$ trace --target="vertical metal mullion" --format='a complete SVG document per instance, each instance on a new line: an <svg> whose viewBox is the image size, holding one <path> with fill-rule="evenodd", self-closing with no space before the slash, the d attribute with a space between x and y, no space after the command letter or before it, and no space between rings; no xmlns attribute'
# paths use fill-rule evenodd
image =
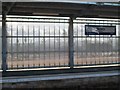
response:
<svg viewBox="0 0 120 90"><path fill-rule="evenodd" d="M109 44L107 45L108 47L108 55L106 63L107 65L109 62L110 55L109 57L110 54L110 50L111 44L110 38L111 38L109 34L109 37L107 39ZM109 23L108 26L110 26ZM108 21L107 22L108 24ZM110 46L109 47L109 45L110 45Z"/></svg>
<svg viewBox="0 0 120 90"><path fill-rule="evenodd" d="M45 59L45 24L44 26L44 36L43 41L44 45L43 43L44 47L43 49L44 51L44 68L45 66L45 62L46 64Z"/></svg>
<svg viewBox="0 0 120 90"><path fill-rule="evenodd" d="M29 43L29 24L28 27L28 69L29 67L29 56L30 54L29 51L30 53L29 46L30 48Z"/></svg>
<svg viewBox="0 0 120 90"><path fill-rule="evenodd" d="M112 54L113 56L113 50L114 52L113 47L113 39L111 35L110 38L111 45L110 54L111 59L110 57L111 60L109 61L109 65L113 59L113 57L111 57ZM113 26L113 24L110 25ZM113 23L113 22L112 21L112 23Z"/></svg>
<svg viewBox="0 0 120 90"><path fill-rule="evenodd" d="M63 30L64 36L64 55L63 53L64 58L64 63L67 63L65 61L66 61L65 57L66 53L65 49L66 51L65 47L66 43L65 45L66 41L65 36L65 24L64 25L64 32ZM63 21L65 22L65 20Z"/></svg>
<svg viewBox="0 0 120 90"><path fill-rule="evenodd" d="M107 58L108 60L107 55L107 47L106 47L105 50L105 55L104 53L105 57L104 63L105 65ZM107 37L103 36L104 37L104 41L108 41L107 40ZM107 44L106 42L103 43L106 44L106 46L107 46ZM106 24L106 21L105 22ZM104 23L103 24L104 26Z"/></svg>
<svg viewBox="0 0 120 90"><path fill-rule="evenodd" d="M69 46L69 67L72 69L74 66L74 60L73 62L74 56L73 57L74 51L73 47L74 49L73 42L73 17L70 17L69 24L69 32L68 30L69 34L69 38L68 42Z"/></svg>
<svg viewBox="0 0 120 90"><path fill-rule="evenodd" d="M18 61L18 56L19 52L18 47L19 46L18 43L19 45L18 34L18 24L17 27L17 59ZM17 69L18 67L18 62L17 64Z"/></svg>
<svg viewBox="0 0 120 90"><path fill-rule="evenodd" d="M112 52L112 45L113 47L112 42L112 36L110 36L109 41L110 39L110 43L111 47L110 45L109 57L111 59L108 60L108 64L111 62L112 58L111 56ZM113 24L109 25L112 26L112 25Z"/></svg>
<svg viewBox="0 0 120 90"><path fill-rule="evenodd" d="M33 68L35 66L34 62L35 58L35 26L33 24Z"/></svg>
<svg viewBox="0 0 120 90"><path fill-rule="evenodd" d="M60 52L61 54L60 47L60 19L59 21L59 42L58 40L59 46L59 67L60 65ZM65 63L64 64L65 66Z"/></svg>
<svg viewBox="0 0 120 90"><path fill-rule="evenodd" d="M49 26L49 53L48 51L49 55L49 67L50 65L50 59L51 61L50 54L50 24Z"/></svg>
<svg viewBox="0 0 120 90"><path fill-rule="evenodd" d="M83 38L82 37L82 47L85 48L84 44L86 43L84 41L86 40L83 40L84 39L86 38ZM82 36L84 37L84 28L83 30L84 26L83 24L82 27ZM85 53L84 55L85 50L84 52L85 49L83 49L82 54L82 58L84 57ZM83 61L84 63L83 59L82 60L82 65L84 64Z"/></svg>
<svg viewBox="0 0 120 90"><path fill-rule="evenodd" d="M39 67L41 65L40 58L40 38L39 39ZM38 31L40 37L40 25L39 27L39 31L38 29L39 33Z"/></svg>
<svg viewBox="0 0 120 90"><path fill-rule="evenodd" d="M94 53L95 57L95 63L94 63L96 66L96 61L97 55L96 57L97 53L96 55L97 48L95 47L95 55ZM96 34L95 36L95 45L96 47ZM96 23L96 22L95 21L95 23Z"/></svg>
<svg viewBox="0 0 120 90"><path fill-rule="evenodd" d="M117 53L116 53L118 58L115 63L120 63L120 30L118 32L118 39L116 36L117 42L116 44L118 44L118 48L117 51L118 49ZM120 22L118 22L119 26L118 24L118 29L120 29L120 24L119 25Z"/></svg>
<svg viewBox="0 0 120 90"><path fill-rule="evenodd" d="M111 54L110 54L111 59L109 63L111 63L112 59L113 61L113 57L111 57L112 54L113 56L113 50L114 52L113 47L113 38L111 36L111 46L112 44L111 50Z"/></svg>
<svg viewBox="0 0 120 90"><path fill-rule="evenodd" d="M22 61L23 63L22 68L24 68L24 40L23 35L24 37L24 33L23 29L24 31L23 26L22 24Z"/></svg>
<svg viewBox="0 0 120 90"><path fill-rule="evenodd" d="M91 66L92 64L92 60L90 58L93 58L91 57L93 52L90 48L89 55L90 62L89 63ZM90 38L90 46L92 43L93 38Z"/></svg>
<svg viewBox="0 0 120 90"><path fill-rule="evenodd" d="M87 66L88 55L87 57L88 53L89 48L88 50L87 45L88 41L87 43L88 39L88 35L86 38L86 53L85 51L86 55L86 59L85 63ZM86 19L86 21L87 21L87 20ZM88 24L89 26L89 23Z"/></svg>
<svg viewBox="0 0 120 90"><path fill-rule="evenodd" d="M110 41L110 37L109 39L110 34L107 39L108 43L107 45L108 53L107 51L108 55L107 53L107 59L106 64L108 64L109 58L108 60L109 56L110 50L109 52L110 48L109 49ZM108 21L107 22L108 24ZM108 25L109 27L109 24Z"/></svg>
<svg viewBox="0 0 120 90"><path fill-rule="evenodd" d="M56 48L55 43L55 21L54 24L54 67L56 63L55 60L55 46Z"/></svg>
<svg viewBox="0 0 120 90"><path fill-rule="evenodd" d="M117 53L118 59L116 62L116 63L120 63L120 30L118 32L118 37L119 35L118 40L118 53L117 51L118 55ZM118 29L120 29L120 26L119 24L118 28L119 27Z"/></svg>
<svg viewBox="0 0 120 90"><path fill-rule="evenodd" d="M78 54L79 56L78 52L79 54L78 47L78 36L77 39L77 53L76 51L77 55L77 64L79 64L78 61ZM78 23L77 25L77 37L78 35Z"/></svg>
<svg viewBox="0 0 120 90"><path fill-rule="evenodd" d="M88 54L88 65L91 65L91 56L90 58L92 50L90 49L93 47L90 46ZM89 43L91 46L92 42L92 38L89 37Z"/></svg>
<svg viewBox="0 0 120 90"><path fill-rule="evenodd" d="M4 73L8 68L7 63L7 40L6 36L7 36L6 23L6 15L4 13L2 16L2 69Z"/></svg>
<svg viewBox="0 0 120 90"><path fill-rule="evenodd" d="M112 55L110 62L111 64L113 61L114 57L113 56L114 52L113 43L113 38L111 36L111 42L112 46L111 49L111 53L110 57ZM112 26L113 26L113 25L112 24Z"/></svg>
<svg viewBox="0 0 120 90"><path fill-rule="evenodd" d="M108 60L108 64L110 64L112 59L111 55L112 53L112 45L113 47L112 40L112 36L110 36L109 40L110 38L110 43L111 47L110 45L109 57L111 59ZM109 25L112 26L112 24Z"/></svg>
<svg viewBox="0 0 120 90"><path fill-rule="evenodd" d="M104 56L106 52L105 51L104 52L105 48L106 47L103 47L103 65L104 63L104 61L106 57L104 57ZM103 46L104 46L105 43L104 44L105 39L103 34ZM103 21L103 26L104 24L104 19Z"/></svg>
<svg viewBox="0 0 120 90"><path fill-rule="evenodd" d="M82 36L84 35L83 31L84 33L83 28L84 28L82 24L82 28L81 26L82 30L81 33L82 31ZM81 57L84 57L84 49L82 51ZM81 46L84 48L84 43L82 39L82 44ZM83 64L83 58L82 60L82 66ZM83 39L85 38L81 38Z"/></svg>
<svg viewBox="0 0 120 90"><path fill-rule="evenodd" d="M87 46L88 42L89 44L88 40L89 36L86 37L86 59L85 63L87 66L88 54L89 52L88 51L90 47L88 48L87 49L88 44ZM90 24L89 22L88 25ZM86 21L88 21L87 19Z"/></svg>
<svg viewBox="0 0 120 90"><path fill-rule="evenodd" d="M13 68L14 64L13 66L14 63L13 62L13 38L11 37L11 67ZM13 31L12 22L11 24L11 35L12 37L13 33Z"/></svg>
<svg viewBox="0 0 120 90"><path fill-rule="evenodd" d="M100 47L101 43L101 39L100 38L101 36L99 34L99 55L98 53L99 57L98 61L99 59L98 63L99 62L98 64L100 64L101 60L100 62L101 55L100 52L101 54L101 49L100 51L101 45ZM99 20L99 24L100 26L100 22Z"/></svg>
<svg viewBox="0 0 120 90"><path fill-rule="evenodd" d="M24 61L26 62L27 58L26 56L27 52L26 53L27 49L26 45L27 41L27 37L25 37L24 40ZM27 64L25 62L25 66L27 66ZM26 35L26 32L25 33Z"/></svg>

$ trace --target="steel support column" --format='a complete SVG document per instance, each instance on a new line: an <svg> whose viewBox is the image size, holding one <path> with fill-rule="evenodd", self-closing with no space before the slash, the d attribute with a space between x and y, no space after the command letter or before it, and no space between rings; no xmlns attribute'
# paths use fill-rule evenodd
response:
<svg viewBox="0 0 120 90"><path fill-rule="evenodd" d="M3 12L2 17L2 70L5 71L7 70L7 61L6 63L7 55L7 41L6 37L7 33L6 28L6 16Z"/></svg>
<svg viewBox="0 0 120 90"><path fill-rule="evenodd" d="M120 32L119 30L118 33L119 36L118 41L118 62L120 62ZM119 24L118 28L120 31L120 26Z"/></svg>
<svg viewBox="0 0 120 90"><path fill-rule="evenodd" d="M118 39L118 62L120 62L120 36Z"/></svg>
<svg viewBox="0 0 120 90"><path fill-rule="evenodd" d="M68 33L69 31L68 35L69 33L69 38L68 42L69 46L69 64L70 68L73 68L74 64L74 60L72 59L74 59L74 55L72 54L74 54L73 49L74 51L73 47L74 49L73 42L73 17L70 17L69 24L69 29Z"/></svg>

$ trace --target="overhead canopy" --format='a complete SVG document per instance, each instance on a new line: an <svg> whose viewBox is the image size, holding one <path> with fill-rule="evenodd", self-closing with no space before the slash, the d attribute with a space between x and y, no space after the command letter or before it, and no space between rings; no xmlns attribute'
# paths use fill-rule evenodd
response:
<svg viewBox="0 0 120 90"><path fill-rule="evenodd" d="M120 7L119 4L120 3L115 3L110 5L110 4L107 5L103 3L88 3L90 4L82 3L74 3L58 2L3 2L3 11L8 15L25 15L23 16L29 15L33 16L33 15L35 16L40 15L38 16L42 15L57 16L72 16L79 17L96 18L113 18L118 19L120 18L118 14L120 13L120 10L118 8Z"/></svg>

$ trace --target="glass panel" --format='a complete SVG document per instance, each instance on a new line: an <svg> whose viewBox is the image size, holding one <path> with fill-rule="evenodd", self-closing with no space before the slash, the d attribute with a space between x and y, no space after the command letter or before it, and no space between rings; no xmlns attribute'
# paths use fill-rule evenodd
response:
<svg viewBox="0 0 120 90"><path fill-rule="evenodd" d="M68 36L68 30L67 32L68 28L68 23L39 23L41 24L35 23L27 23L21 22L23 23L19 22L7 22L7 35L10 36L29 36L27 35L32 36L55 36L53 35L58 36Z"/></svg>
<svg viewBox="0 0 120 90"><path fill-rule="evenodd" d="M105 38L103 42L103 38L87 38L84 40L80 38L77 39L76 37L74 40L75 45L74 43L75 57L75 59L79 61L81 57L82 58L83 57L89 60L90 57L92 61L97 60L96 62L100 60L101 63L106 62L116 62L116 61L118 58L118 51L117 53L118 49L118 40L116 37L115 39L111 38ZM90 63L89 61L86 62Z"/></svg>
<svg viewBox="0 0 120 90"><path fill-rule="evenodd" d="M57 21L54 19L50 20L51 19L43 19L43 21L41 21L45 23L27 22L7 22L7 37L7 43L8 41L7 47L8 55L7 60L9 69L10 68L20 68L29 67L34 68L32 67L37 67L58 66L63 66L68 65L68 37L64 37L67 36L68 36L68 23L65 22L67 21L62 20L62 21L58 19ZM49 21L49 24L48 22Z"/></svg>
<svg viewBox="0 0 120 90"><path fill-rule="evenodd" d="M118 43L119 35L119 31L117 23L116 24L112 24L113 22L111 21L106 21L102 20L100 21L98 20L94 21L94 24L90 23L86 25L103 25L112 26L110 25L116 26L116 35L113 35L112 37L109 35L94 35L86 36L85 33L85 24L82 24L82 22L78 20L77 20L73 22L79 21L78 22L80 23L74 23L74 51L75 51L74 54L74 61L75 65L84 65L95 64L93 65L99 64L103 64L118 63L118 57L119 59L118 50L119 48ZM89 21L88 19L87 23ZM109 24L110 22L112 23L110 24Z"/></svg>

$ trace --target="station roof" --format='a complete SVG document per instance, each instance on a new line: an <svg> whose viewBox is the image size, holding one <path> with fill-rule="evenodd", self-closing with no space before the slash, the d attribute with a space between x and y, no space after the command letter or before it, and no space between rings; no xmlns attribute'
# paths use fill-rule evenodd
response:
<svg viewBox="0 0 120 90"><path fill-rule="evenodd" d="M8 15L15 15L32 16L44 16L42 15L51 16L72 16L79 17L96 18L113 18L118 19L120 18L119 14L120 14L119 6L120 8L120 3L116 2L112 3L92 2L72 2L74 3L70 2L3 2L2 4L2 8L3 12L7 14Z"/></svg>

